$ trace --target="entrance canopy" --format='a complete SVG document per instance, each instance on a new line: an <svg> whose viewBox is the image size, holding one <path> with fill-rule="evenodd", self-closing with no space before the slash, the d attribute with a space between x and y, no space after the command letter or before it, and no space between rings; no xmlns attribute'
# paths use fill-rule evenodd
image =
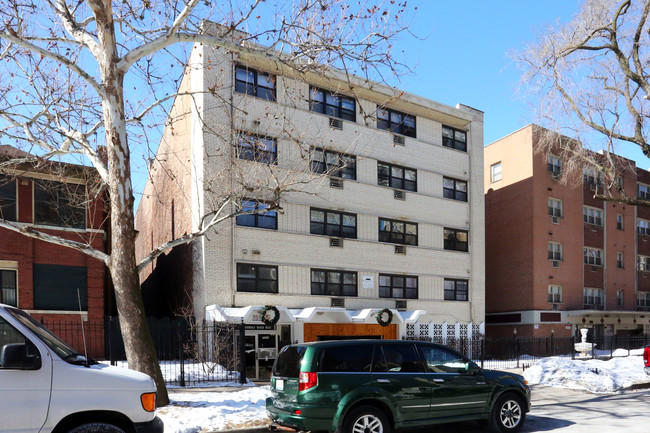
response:
<svg viewBox="0 0 650 433"><path fill-rule="evenodd" d="M613 311L591 310L575 310L567 312L567 321L571 324L580 326L584 325L588 326L599 325L613 325L617 329L633 329L640 325L646 325L650 324L650 312L636 311Z"/></svg>
<svg viewBox="0 0 650 433"><path fill-rule="evenodd" d="M383 308L373 308L358 310L353 310L335 307L315 307L292 309L281 306L277 306L280 316L277 324L288 324L297 322L314 323L377 323L377 315ZM242 307L222 307L215 304L206 307L206 320L219 322L244 323L255 324L261 322L261 311L263 307L259 305ZM392 323L396 324L403 323L415 323L420 316L426 314L424 310L401 311L390 309L393 314Z"/></svg>

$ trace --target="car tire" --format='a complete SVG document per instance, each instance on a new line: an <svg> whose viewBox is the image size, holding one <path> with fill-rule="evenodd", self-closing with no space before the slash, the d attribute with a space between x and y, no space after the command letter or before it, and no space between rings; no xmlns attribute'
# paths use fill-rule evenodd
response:
<svg viewBox="0 0 650 433"><path fill-rule="evenodd" d="M513 433L519 431L523 425L526 417L525 407L520 396L512 393L502 395L498 398L492 410L490 420L490 426L494 431L502 433Z"/></svg>
<svg viewBox="0 0 650 433"><path fill-rule="evenodd" d="M105 423L89 423L80 425L70 430L68 433L125 433L124 430L114 425Z"/></svg>
<svg viewBox="0 0 650 433"><path fill-rule="evenodd" d="M384 412L373 406L360 406L350 411L345 417L342 428L338 433L390 433L391 429L388 418Z"/></svg>

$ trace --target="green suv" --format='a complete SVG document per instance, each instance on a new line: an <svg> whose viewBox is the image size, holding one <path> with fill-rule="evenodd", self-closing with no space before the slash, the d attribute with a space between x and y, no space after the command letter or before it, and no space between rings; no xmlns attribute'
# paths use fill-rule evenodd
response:
<svg viewBox="0 0 650 433"><path fill-rule="evenodd" d="M497 432L516 432L521 428L530 409L530 389L521 375L483 369L460 354L444 346L426 342L391 340L345 340L286 345L279 354L273 367L271 383L272 396L266 400L267 413L277 429L293 431L327 431L341 433L389 433L394 429L468 420L487 420Z"/></svg>

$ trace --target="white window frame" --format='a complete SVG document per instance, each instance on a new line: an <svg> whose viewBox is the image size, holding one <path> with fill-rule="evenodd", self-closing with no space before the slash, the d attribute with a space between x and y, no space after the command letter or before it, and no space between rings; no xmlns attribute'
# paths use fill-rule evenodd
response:
<svg viewBox="0 0 650 433"><path fill-rule="evenodd" d="M617 268L623 269L624 267L624 253L622 252L617 252Z"/></svg>
<svg viewBox="0 0 650 433"><path fill-rule="evenodd" d="M490 166L490 171L491 181L492 183L503 180L502 179L502 162L498 162Z"/></svg>
<svg viewBox="0 0 650 433"><path fill-rule="evenodd" d="M561 159L557 156L552 154L548 154L547 157L547 170L552 173L556 175L558 175L562 173L562 163Z"/></svg>
<svg viewBox="0 0 650 433"><path fill-rule="evenodd" d="M640 307L650 307L650 292L646 292L640 291L638 292L637 293L637 306Z"/></svg>
<svg viewBox="0 0 650 433"><path fill-rule="evenodd" d="M602 266L602 250L594 248L587 247L583 247L583 260L584 264L594 266Z"/></svg>
<svg viewBox="0 0 650 433"><path fill-rule="evenodd" d="M637 233L643 235L650 235L650 221L644 219L638 218L637 221Z"/></svg>
<svg viewBox="0 0 650 433"><path fill-rule="evenodd" d="M617 290L617 306L624 306L624 291L622 290Z"/></svg>
<svg viewBox="0 0 650 433"><path fill-rule="evenodd" d="M603 214L602 209L595 208L586 206L583 206L583 222L589 224L600 226L604 225L603 224Z"/></svg>
<svg viewBox="0 0 650 433"><path fill-rule="evenodd" d="M562 303L562 286L560 285L548 285L548 302L551 303Z"/></svg>
<svg viewBox="0 0 650 433"><path fill-rule="evenodd" d="M637 183L637 197L646 200L650 200L650 185L645 184L641 183Z"/></svg>
<svg viewBox="0 0 650 433"><path fill-rule="evenodd" d="M650 256L638 255L637 258L637 270L640 271L645 272L650 271Z"/></svg>
<svg viewBox="0 0 650 433"><path fill-rule="evenodd" d="M548 200L548 212L550 216L562 218L563 214L563 204L562 200L549 197Z"/></svg>
<svg viewBox="0 0 650 433"><path fill-rule="evenodd" d="M595 305L600 306L604 305L603 302L603 297L604 293L603 289L599 288L583 288L583 305ZM587 302L591 300L593 302Z"/></svg>
<svg viewBox="0 0 650 433"><path fill-rule="evenodd" d="M555 261L559 261L563 260L563 257L562 244L557 242L549 241L548 244L548 259L551 260Z"/></svg>

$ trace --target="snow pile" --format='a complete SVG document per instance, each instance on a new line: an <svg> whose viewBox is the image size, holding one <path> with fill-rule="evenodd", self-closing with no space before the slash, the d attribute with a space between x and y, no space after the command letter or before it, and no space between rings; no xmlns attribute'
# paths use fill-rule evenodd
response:
<svg viewBox="0 0 650 433"><path fill-rule="evenodd" d="M597 393L612 393L634 385L650 382L650 377L644 373L642 357L636 356L621 358L614 358L608 361L596 360L575 360L559 357L544 358L526 370L523 374L530 384L535 384L581 390Z"/></svg>
<svg viewBox="0 0 650 433"><path fill-rule="evenodd" d="M271 395L269 386L262 386L253 388L224 392L211 391L170 393L171 405L157 409L157 414L163 421L165 425L165 433L186 433L209 432L249 427L265 427L271 422L266 416L265 399Z"/></svg>

